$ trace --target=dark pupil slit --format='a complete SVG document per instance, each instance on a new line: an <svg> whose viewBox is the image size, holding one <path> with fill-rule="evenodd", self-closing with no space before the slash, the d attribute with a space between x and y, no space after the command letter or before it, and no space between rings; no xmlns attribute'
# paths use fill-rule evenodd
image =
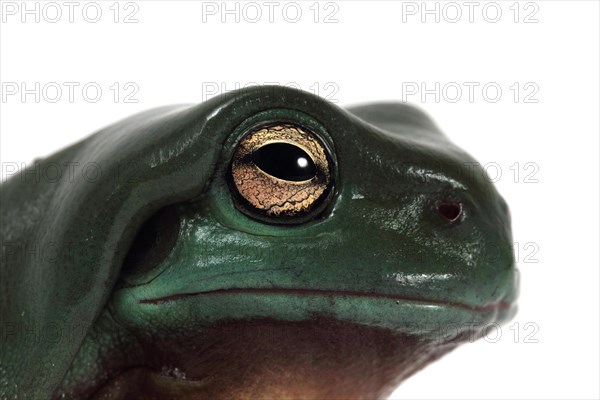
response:
<svg viewBox="0 0 600 400"><path fill-rule="evenodd" d="M439 213L446 219L451 222L456 221L460 216L462 212L462 205L460 202L452 201L437 201L436 206Z"/></svg>
<svg viewBox="0 0 600 400"><path fill-rule="evenodd" d="M310 156L306 152L300 148L291 144L285 143L272 143L264 146L253 152L252 156L252 160L256 166L266 173L279 179L291 181L302 181L311 179L316 175L317 171L316 167Z"/></svg>

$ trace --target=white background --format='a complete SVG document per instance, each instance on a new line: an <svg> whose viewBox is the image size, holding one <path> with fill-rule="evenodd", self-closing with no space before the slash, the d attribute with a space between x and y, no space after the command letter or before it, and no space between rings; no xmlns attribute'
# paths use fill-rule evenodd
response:
<svg viewBox="0 0 600 400"><path fill-rule="evenodd" d="M215 87L223 91L254 83L290 84L325 96L341 105L380 100L408 100L427 110L450 137L486 165L512 210L515 245L522 281L519 313L513 321L502 328L500 339L465 345L406 381L392 398L599 398L599 262L598 253L599 189L599 5L596 1L478 2L470 14L466 3L422 2L325 2L277 3L271 16L266 3L228 3L227 8L239 12L224 15L221 2L181 2L139 1L128 4L78 2L70 19L68 6L58 1L58 7L38 3L38 13L23 15L21 2L2 2L0 78L3 86L0 115L2 175L7 177L15 167L52 153L103 126L143 109L175 103L200 102L215 94ZM73 99L64 81L74 85ZM439 12L422 15L424 7ZM34 92L21 97L23 87ZM434 90L422 99L422 89ZM35 2L27 2L27 8L35 10ZM93 88L100 87L103 93L98 97ZM56 86L63 88L58 99ZM96 7L103 12L97 19ZM474 88L471 99L468 85Z"/></svg>

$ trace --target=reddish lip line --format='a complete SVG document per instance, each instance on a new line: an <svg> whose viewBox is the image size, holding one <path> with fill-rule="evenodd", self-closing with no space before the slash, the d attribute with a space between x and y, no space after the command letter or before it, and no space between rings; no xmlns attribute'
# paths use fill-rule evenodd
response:
<svg viewBox="0 0 600 400"><path fill-rule="evenodd" d="M483 312L487 312L500 309L507 309L511 307L511 304L502 300L495 303L482 306L473 306L461 303L436 300L425 299L401 295L370 293L351 291L320 290L310 289L269 288L268 288L231 288L203 292L185 293L171 295L153 299L144 299L139 302L143 304L160 304L188 298L192 297L208 295L241 294L254 294L258 295L265 294L309 295L314 295L334 297L355 297L378 298L383 298L438 305L446 305L464 309L471 311Z"/></svg>

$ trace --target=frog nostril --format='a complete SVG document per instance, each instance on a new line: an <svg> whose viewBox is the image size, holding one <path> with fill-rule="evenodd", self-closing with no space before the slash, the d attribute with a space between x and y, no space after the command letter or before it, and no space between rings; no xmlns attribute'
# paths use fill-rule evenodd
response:
<svg viewBox="0 0 600 400"><path fill-rule="evenodd" d="M438 211L441 216L445 218L449 222L455 222L459 220L462 214L462 203L455 201L442 200L438 200L435 204Z"/></svg>

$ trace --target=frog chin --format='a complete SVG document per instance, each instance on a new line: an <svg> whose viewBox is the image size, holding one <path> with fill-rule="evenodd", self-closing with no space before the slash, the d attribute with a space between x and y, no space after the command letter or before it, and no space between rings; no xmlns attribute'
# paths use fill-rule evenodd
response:
<svg viewBox="0 0 600 400"><path fill-rule="evenodd" d="M76 398L125 400L130 399L228 399L237 398L260 399L311 398L385 398L403 380L427 364L464 342L476 339L485 324L503 319L515 309L500 302L489 306L476 308L463 305L371 293L293 289L245 289L238 288L206 292L175 294L145 301L121 291L104 315L132 334L133 343L117 339L113 354L108 356L95 379L88 379L94 386L84 383ZM124 310L132 310L130 319L125 318ZM141 325L140 315L150 325ZM120 305L121 312L115 312L115 305Z"/></svg>
<svg viewBox="0 0 600 400"><path fill-rule="evenodd" d="M148 363L124 370L102 385L91 398L95 400L105 399L122 400L136 398L151 400L180 398L191 399L238 399L335 398L353 399L364 398L383 398L391 393L400 382L429 363L456 347L460 341L456 339L438 343L415 335L400 334L395 331L327 318L318 317L309 321L289 322L265 318L240 321L224 321L204 330L197 336L175 336L160 342L145 343Z"/></svg>

